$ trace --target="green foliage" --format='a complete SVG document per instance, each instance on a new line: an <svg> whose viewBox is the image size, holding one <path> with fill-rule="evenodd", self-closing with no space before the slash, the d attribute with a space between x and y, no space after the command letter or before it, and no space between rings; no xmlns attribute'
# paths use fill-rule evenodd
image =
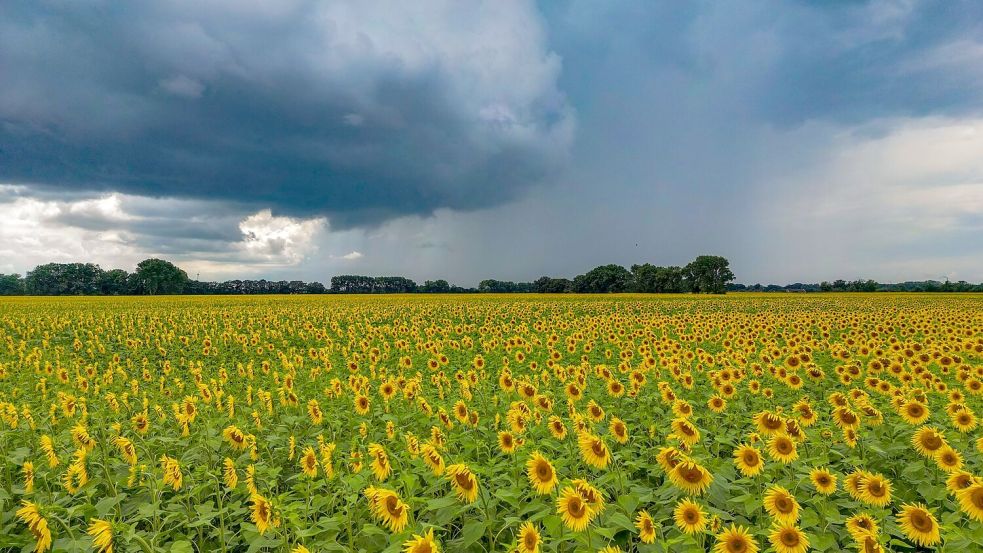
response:
<svg viewBox="0 0 983 553"><path fill-rule="evenodd" d="M150 295L173 294L181 294L189 280L186 273L172 263L161 259L152 258L140 262L137 266L135 273L130 278L132 290L137 293Z"/></svg>

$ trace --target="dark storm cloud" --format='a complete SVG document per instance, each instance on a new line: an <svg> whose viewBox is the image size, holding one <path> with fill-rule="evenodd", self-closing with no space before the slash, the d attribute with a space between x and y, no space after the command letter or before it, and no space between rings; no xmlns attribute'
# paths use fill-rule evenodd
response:
<svg viewBox="0 0 983 553"><path fill-rule="evenodd" d="M369 223L407 214L428 214L437 208L474 209L506 202L547 176L562 159L572 132L572 115L555 85L559 64L542 43L534 10L517 2L470 11L436 3L382 4L295 2L46 2L10 1L0 7L0 180L60 190L118 190L133 194L234 200L296 213L328 213L336 227ZM403 20L423 19L419 25L403 24Z"/></svg>
<svg viewBox="0 0 983 553"><path fill-rule="evenodd" d="M653 3L642 0L623 0L605 3L576 0L569 3L539 2L551 24L551 44L567 61L560 84L583 114L592 95L606 90L596 72L622 76L619 88L634 91L652 81L665 85L651 103L674 101L677 108L698 110L702 115L725 115L738 126L757 120L788 128L816 118L852 124L895 115L960 114L980 111L983 88L983 3L964 0L941 2L919 0L803 1ZM686 130L678 128L661 129L669 134ZM626 105L626 109L648 109L638 105Z"/></svg>

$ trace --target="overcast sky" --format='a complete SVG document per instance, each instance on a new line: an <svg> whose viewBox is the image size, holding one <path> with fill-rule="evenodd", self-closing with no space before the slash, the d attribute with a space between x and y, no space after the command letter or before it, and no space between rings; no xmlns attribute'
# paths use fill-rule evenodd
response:
<svg viewBox="0 0 983 553"><path fill-rule="evenodd" d="M702 253L728 257L740 283L870 278L884 282L945 278L983 282L983 2L859 1L654 2L650 0L336 2L307 0L5 0L0 3L0 272L26 272L39 263L89 261L130 270L144 257L162 256L203 279L252 278L327 280L334 274L400 275L474 285L483 278L531 280L545 274L570 277L605 263L683 264Z"/></svg>

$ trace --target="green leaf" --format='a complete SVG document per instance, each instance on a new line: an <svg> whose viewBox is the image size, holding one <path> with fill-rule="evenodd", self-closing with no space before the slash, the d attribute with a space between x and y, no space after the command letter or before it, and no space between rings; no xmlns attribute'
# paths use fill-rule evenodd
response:
<svg viewBox="0 0 983 553"><path fill-rule="evenodd" d="M607 520L608 525L623 529L630 531L636 530L630 519L622 513L613 513Z"/></svg>
<svg viewBox="0 0 983 553"><path fill-rule="evenodd" d="M95 507L98 518L104 518L107 513L114 509L117 504L127 497L126 493L121 492L114 496L105 498L96 503Z"/></svg>
<svg viewBox="0 0 983 553"><path fill-rule="evenodd" d="M469 521L463 525L461 534L460 547L465 548L478 541L486 530L487 521Z"/></svg>
<svg viewBox="0 0 983 553"><path fill-rule="evenodd" d="M170 553L194 553L193 547L190 541L184 540L180 540L172 543L169 549Z"/></svg>
<svg viewBox="0 0 983 553"><path fill-rule="evenodd" d="M444 497L442 498L438 498L427 501L426 506L427 511L434 511L451 506L458 504L457 498L451 497Z"/></svg>

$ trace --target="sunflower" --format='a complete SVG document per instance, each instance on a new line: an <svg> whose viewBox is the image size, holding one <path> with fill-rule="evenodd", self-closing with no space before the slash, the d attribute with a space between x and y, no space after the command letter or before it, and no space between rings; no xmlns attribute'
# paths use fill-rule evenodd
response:
<svg viewBox="0 0 983 553"><path fill-rule="evenodd" d="M499 449L506 454L513 454L519 446L518 442L510 431L501 431L498 435L498 439Z"/></svg>
<svg viewBox="0 0 983 553"><path fill-rule="evenodd" d="M366 489L365 494L369 499L372 512L379 519L394 533L398 533L404 529L408 523L409 517L409 508L399 497L394 491L383 489L378 489L370 487Z"/></svg>
<svg viewBox="0 0 983 553"><path fill-rule="evenodd" d="M757 544L746 527L732 524L729 528L726 528L716 535L716 544L714 548L714 553L757 553L759 549Z"/></svg>
<svg viewBox="0 0 983 553"><path fill-rule="evenodd" d="M673 447L663 447L656 456L656 460L662 469L667 473L671 471L678 463L684 460L685 456L681 451Z"/></svg>
<svg viewBox="0 0 983 553"><path fill-rule="evenodd" d="M833 419L836 424L842 428L847 429L845 428L855 429L859 426L860 420L854 411L847 407L839 407L833 411Z"/></svg>
<svg viewBox="0 0 983 553"><path fill-rule="evenodd" d="M604 419L605 415L603 408L592 399L588 403L587 409L588 415L593 422L599 422Z"/></svg>
<svg viewBox="0 0 983 553"><path fill-rule="evenodd" d="M700 439L700 432L693 424L686 419L682 418L677 418L672 421L671 426L673 433L680 441L688 446L694 446Z"/></svg>
<svg viewBox="0 0 983 553"><path fill-rule="evenodd" d="M35 553L42 553L51 549L52 543L52 538L47 520L40 512L37 506L29 501L23 500L21 508L16 511L15 516L26 524L36 540Z"/></svg>
<svg viewBox="0 0 983 553"><path fill-rule="evenodd" d="M974 481L973 484L957 492L956 496L959 502L961 510L971 518L978 521L983 521L983 483Z"/></svg>
<svg viewBox="0 0 983 553"><path fill-rule="evenodd" d="M34 483L35 471L33 462L29 461L25 461L22 466L21 470L24 480L24 490L26 494L32 493L34 488Z"/></svg>
<svg viewBox="0 0 983 553"><path fill-rule="evenodd" d="M773 413L766 411L755 414L754 420L759 433L765 436L769 436L777 433L783 430L784 426L784 422L781 417Z"/></svg>
<svg viewBox="0 0 983 553"><path fill-rule="evenodd" d="M433 528L430 528L423 536L414 534L412 538L403 543L404 553L440 553L439 545L434 536Z"/></svg>
<svg viewBox="0 0 983 553"><path fill-rule="evenodd" d="M517 553L540 553L541 536L536 526L530 522L525 522L520 528L516 550Z"/></svg>
<svg viewBox="0 0 983 553"><path fill-rule="evenodd" d="M468 408L464 401L458 400L453 407L455 418L457 418L459 422L464 423L468 420Z"/></svg>
<svg viewBox="0 0 983 553"><path fill-rule="evenodd" d="M858 513L847 518L845 522L846 529L856 542L863 542L866 536L876 536L879 532L879 527L875 520L867 513Z"/></svg>
<svg viewBox="0 0 983 553"><path fill-rule="evenodd" d="M844 489L855 499L859 500L861 496L861 488L863 483L870 474L860 469L856 469L844 479Z"/></svg>
<svg viewBox="0 0 983 553"><path fill-rule="evenodd" d="M860 553L883 553L883 547L878 542L875 536L865 535L858 540L856 544Z"/></svg>
<svg viewBox="0 0 983 553"><path fill-rule="evenodd" d="M769 456L773 459L781 462L784 464L788 464L797 459L798 455L795 442L789 437L783 434L776 434L769 440L768 447Z"/></svg>
<svg viewBox="0 0 983 553"><path fill-rule="evenodd" d="M251 519L256 526L258 532L262 535L268 530L272 522L273 508L269 501L264 497L256 492L251 495Z"/></svg>
<svg viewBox="0 0 983 553"><path fill-rule="evenodd" d="M764 508L769 515L779 523L785 525L795 524L798 520L799 516L799 504L791 493L786 489L780 486L772 486L765 494L763 501Z"/></svg>
<svg viewBox="0 0 983 553"><path fill-rule="evenodd" d="M92 451L96 445L96 441L92 438L84 424L78 424L71 428L71 437L78 447L83 448L88 452Z"/></svg>
<svg viewBox="0 0 983 553"><path fill-rule="evenodd" d="M131 466L137 464L136 450L134 444L127 438L120 436L113 439L113 443L117 448L124 460Z"/></svg>
<svg viewBox="0 0 983 553"><path fill-rule="evenodd" d="M958 470L951 473L946 482L946 486L950 493L954 494L961 490L971 486L974 482L974 476L970 473L962 470Z"/></svg>
<svg viewBox="0 0 983 553"><path fill-rule="evenodd" d="M548 421L548 425L551 435L558 440L563 440L566 436L567 430L562 420L556 416L551 416Z"/></svg>
<svg viewBox="0 0 983 553"><path fill-rule="evenodd" d="M656 536L656 531L652 517L646 510L642 510L638 514L635 520L635 525L639 533L639 539L644 543L649 544L654 543Z"/></svg>
<svg viewBox="0 0 983 553"><path fill-rule="evenodd" d="M237 451L241 451L245 449L249 446L247 435L234 425L230 425L223 430L223 436L233 449Z"/></svg>
<svg viewBox="0 0 983 553"><path fill-rule="evenodd" d="M709 409L715 413L721 413L725 410L727 405L726 400L718 395L714 395L709 399L707 404Z"/></svg>
<svg viewBox="0 0 983 553"><path fill-rule="evenodd" d="M625 444L629 438L627 426L624 421L617 417L612 417L609 426L610 433L619 444Z"/></svg>
<svg viewBox="0 0 983 553"><path fill-rule="evenodd" d="M823 468L815 468L810 473L810 479L817 492L824 495L830 495L836 491L837 480L835 475L828 470Z"/></svg>
<svg viewBox="0 0 983 553"><path fill-rule="evenodd" d="M973 412L966 408L963 408L952 415L951 420L953 425L959 432L966 433L976 428L978 423Z"/></svg>
<svg viewBox="0 0 983 553"><path fill-rule="evenodd" d="M598 469L605 469L611 460L611 456L610 451L603 439L590 433L585 432L578 437L578 446L584 461L589 465Z"/></svg>
<svg viewBox="0 0 983 553"><path fill-rule="evenodd" d="M47 435L42 435L40 439L40 446L48 461L49 468L53 468L58 466L60 462L54 449L54 445L52 439Z"/></svg>
<svg viewBox="0 0 983 553"><path fill-rule="evenodd" d="M568 486L561 491L557 501L557 514L560 515L565 526L571 530L577 532L583 531L592 521L594 514L589 506L580 494L575 488Z"/></svg>
<svg viewBox="0 0 983 553"><path fill-rule="evenodd" d="M916 400L912 400L904 403L901 408L900 413L905 422L912 425L919 425L929 418L930 413L928 407L923 403Z"/></svg>
<svg viewBox="0 0 983 553"><path fill-rule="evenodd" d="M175 492L180 489L183 483L183 477L179 462L175 459L165 455L161 457L161 462L163 474L163 483L166 485L170 485Z"/></svg>
<svg viewBox="0 0 983 553"><path fill-rule="evenodd" d="M695 462L691 461L685 461L676 465L668 475L671 482L676 486L686 492L693 495L702 495L710 485L713 479L712 475L704 468Z"/></svg>
<svg viewBox="0 0 983 553"><path fill-rule="evenodd" d="M299 544L294 547L294 548L290 550L290 553L311 553L309 549L304 546L300 544Z"/></svg>
<svg viewBox="0 0 983 553"><path fill-rule="evenodd" d="M134 430L140 435L144 435L148 432L150 427L148 415L145 411L136 415L131 419L131 423Z"/></svg>
<svg viewBox="0 0 983 553"><path fill-rule="evenodd" d="M464 464L454 464L446 467L446 474L453 486L456 494L459 499L467 503L472 503L476 500L478 493L478 483L476 478L472 471Z"/></svg>
<svg viewBox="0 0 983 553"><path fill-rule="evenodd" d="M809 548L809 541L806 535L797 527L793 524L774 526L769 536L769 540L777 553L805 553Z"/></svg>
<svg viewBox="0 0 983 553"><path fill-rule="evenodd" d="M743 475L748 477L752 477L760 473L763 469L764 463L759 451L755 448L746 444L741 444L734 452L734 463Z"/></svg>
<svg viewBox="0 0 983 553"><path fill-rule="evenodd" d="M318 459L313 447L309 446L305 448L300 459L300 465L305 475L310 478L314 478L317 476L318 468Z"/></svg>
<svg viewBox="0 0 983 553"><path fill-rule="evenodd" d="M708 521L705 513L699 504L688 499L684 499L677 503L674 509L673 516L676 525L684 534L694 534L702 532L706 529Z"/></svg>
<svg viewBox="0 0 983 553"><path fill-rule="evenodd" d="M943 433L933 427L927 426L921 426L914 434L912 438L912 443L919 454L932 459L938 451L946 444Z"/></svg>
<svg viewBox="0 0 983 553"><path fill-rule="evenodd" d="M443 458L432 444L427 443L422 445L420 449L420 455L426 465L428 466L435 476L439 476L443 474L445 469L445 463Z"/></svg>
<svg viewBox="0 0 983 553"><path fill-rule="evenodd" d="M88 527L87 533L93 540L93 547L100 553L113 553L113 529L111 524L105 520L93 519Z"/></svg>
<svg viewBox="0 0 983 553"><path fill-rule="evenodd" d="M570 483L591 510L593 516L599 515L605 510L606 506L604 494L601 490L595 487L583 479L574 479Z"/></svg>
<svg viewBox="0 0 983 553"><path fill-rule="evenodd" d="M880 507L884 507L891 502L891 481L879 474L867 477L862 483L860 487L860 500L868 504Z"/></svg>
<svg viewBox="0 0 983 553"><path fill-rule="evenodd" d="M933 514L927 510L926 506L922 504L904 504L901 510L896 516L896 520L907 538L923 547L931 546L941 541L939 524Z"/></svg>
<svg viewBox="0 0 983 553"><path fill-rule="evenodd" d="M950 446L946 445L941 448L937 453L935 457L935 461L938 467L943 471L947 473L952 473L961 469L963 462L961 454Z"/></svg>
<svg viewBox="0 0 983 553"><path fill-rule="evenodd" d="M558 481L555 469L548 459L539 452L535 451L530 457L526 465L527 473L530 483L539 495L546 495L552 492Z"/></svg>
<svg viewBox="0 0 983 553"><path fill-rule="evenodd" d="M370 406L371 404L370 399L366 396L359 393L356 397L354 402L355 410L359 415L366 415L369 411Z"/></svg>
<svg viewBox="0 0 983 553"><path fill-rule="evenodd" d="M374 476L377 480L381 482L386 480L392 472L392 468L387 454L382 446L377 443L371 443L368 448L368 453L372 459L370 466Z"/></svg>
<svg viewBox="0 0 983 553"><path fill-rule="evenodd" d="M233 489L238 485L238 475L234 461L230 458L226 457L223 463L223 479L225 484L228 488Z"/></svg>

